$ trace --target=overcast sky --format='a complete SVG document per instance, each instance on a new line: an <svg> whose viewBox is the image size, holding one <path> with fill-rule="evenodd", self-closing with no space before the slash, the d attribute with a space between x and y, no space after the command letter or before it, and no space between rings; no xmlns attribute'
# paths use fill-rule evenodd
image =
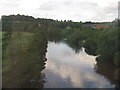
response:
<svg viewBox="0 0 120 90"><path fill-rule="evenodd" d="M30 15L36 18L38 17L41 18L48 18L61 20L65 20L82 21L111 21L118 17L118 1L120 0L0 0L0 16L3 15L18 14Z"/></svg>

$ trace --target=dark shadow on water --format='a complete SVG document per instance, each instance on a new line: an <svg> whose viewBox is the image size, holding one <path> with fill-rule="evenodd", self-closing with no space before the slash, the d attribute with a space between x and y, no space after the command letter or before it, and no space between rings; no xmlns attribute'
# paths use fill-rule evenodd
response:
<svg viewBox="0 0 120 90"><path fill-rule="evenodd" d="M75 52L75 53L79 53L80 50L82 50L82 46L73 44L66 42Z"/></svg>
<svg viewBox="0 0 120 90"><path fill-rule="evenodd" d="M115 85L116 88L120 88L120 82L119 84L120 81L118 77L119 77L120 73L120 68L116 67L114 64L110 63L103 62L97 61L96 65L94 66L94 70L99 74L103 76L113 84L111 85Z"/></svg>

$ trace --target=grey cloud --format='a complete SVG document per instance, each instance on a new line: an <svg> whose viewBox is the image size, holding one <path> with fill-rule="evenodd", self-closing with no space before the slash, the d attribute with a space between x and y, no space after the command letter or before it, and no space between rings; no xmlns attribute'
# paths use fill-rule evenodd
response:
<svg viewBox="0 0 120 90"><path fill-rule="evenodd" d="M105 10L105 13L117 13L118 11L118 6L113 6L115 7L107 7L103 10Z"/></svg>
<svg viewBox="0 0 120 90"><path fill-rule="evenodd" d="M20 1L22 0L6 0L2 2L1 1L2 5L7 6L4 8L9 8L18 7L20 5Z"/></svg>
<svg viewBox="0 0 120 90"><path fill-rule="evenodd" d="M66 20L64 19L70 20L70 19L74 21L84 21L88 20L97 21L107 20L111 20L117 16L117 6L112 6L110 5L105 7L103 4L103 6L99 5L102 3L98 1L94 1L86 0L88 1L82 0L38 0L35 3L34 0L1 0L0 3L0 8L2 8L2 10L1 14L5 14L24 13L30 15L31 15L39 17L50 18L61 20L61 19ZM29 5L29 1L32 2L30 1L34 2L33 4L33 7ZM28 1L28 6L22 4L26 4ZM33 11L29 10L31 9L35 10ZM107 4L110 4L108 3L104 2ZM32 6L32 3L30 3L31 4Z"/></svg>
<svg viewBox="0 0 120 90"><path fill-rule="evenodd" d="M47 11L56 9L57 6L56 3L51 2L48 2L44 3L41 5L40 6L38 9L40 10L44 10Z"/></svg>
<svg viewBox="0 0 120 90"><path fill-rule="evenodd" d="M77 9L75 8L80 9L80 8L87 9L94 8L98 7L98 4L97 3L87 2L84 1L82 2L74 0L75 1L72 0L70 1L66 0L68 1L58 2L49 2L43 3L43 4L39 6L41 7L37 9L42 10L50 10L63 9L69 8L74 9L74 8Z"/></svg>
<svg viewBox="0 0 120 90"><path fill-rule="evenodd" d="M119 0L118 7L118 16L120 20L120 2Z"/></svg>
<svg viewBox="0 0 120 90"><path fill-rule="evenodd" d="M64 5L68 6L67 5L73 6L77 7L75 6L82 7L90 7L88 8L93 7L97 7L99 5L97 3L89 2L81 1L83 2L77 1L70 1L72 2L67 1L63 3L65 4Z"/></svg>
<svg viewBox="0 0 120 90"><path fill-rule="evenodd" d="M103 14L104 19L108 19L109 21L109 19L113 20L118 17L118 6L109 7L111 6L107 7L106 7L101 10L103 10L102 14ZM101 18L102 18L102 17L101 16Z"/></svg>
<svg viewBox="0 0 120 90"><path fill-rule="evenodd" d="M6 3L5 5L9 8L15 8L19 6L19 4L17 3Z"/></svg>
<svg viewBox="0 0 120 90"><path fill-rule="evenodd" d="M10 4L21 4L19 3L23 0L4 0L3 3Z"/></svg>
<svg viewBox="0 0 120 90"><path fill-rule="evenodd" d="M41 11L42 10L46 12L44 12L45 14L43 15L48 16L52 16L54 15L60 19L71 19L72 17L72 20L79 21L87 20L100 21L107 20L111 19L110 20L114 19L115 16L116 18L117 12L117 6L111 7L112 6L106 7L100 7L97 2L92 2L88 1L90 2L75 0L64 0L66 1L61 0L61 1L54 2L54 1L43 3L43 4L39 6L41 7L37 9Z"/></svg>

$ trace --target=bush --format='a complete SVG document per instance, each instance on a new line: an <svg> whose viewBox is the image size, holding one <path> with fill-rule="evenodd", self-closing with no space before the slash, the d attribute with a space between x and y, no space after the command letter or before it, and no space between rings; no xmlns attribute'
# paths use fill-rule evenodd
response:
<svg viewBox="0 0 120 90"><path fill-rule="evenodd" d="M114 61L113 61L116 66L119 66L120 64L120 52L118 52L115 54Z"/></svg>

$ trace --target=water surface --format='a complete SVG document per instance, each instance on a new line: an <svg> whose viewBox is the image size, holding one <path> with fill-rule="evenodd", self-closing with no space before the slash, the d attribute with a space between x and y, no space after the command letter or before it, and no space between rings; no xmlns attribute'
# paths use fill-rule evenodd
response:
<svg viewBox="0 0 120 90"><path fill-rule="evenodd" d="M91 56L86 53L83 48L78 52L80 53L75 53L75 51L66 44L62 42L58 43L53 42L49 42L47 50L46 58L47 57L46 67L44 71L44 72L46 76L46 83L44 84L44 88L111 88L115 86L111 84L109 80L102 75L96 73L96 68L95 70L96 64L95 56Z"/></svg>

